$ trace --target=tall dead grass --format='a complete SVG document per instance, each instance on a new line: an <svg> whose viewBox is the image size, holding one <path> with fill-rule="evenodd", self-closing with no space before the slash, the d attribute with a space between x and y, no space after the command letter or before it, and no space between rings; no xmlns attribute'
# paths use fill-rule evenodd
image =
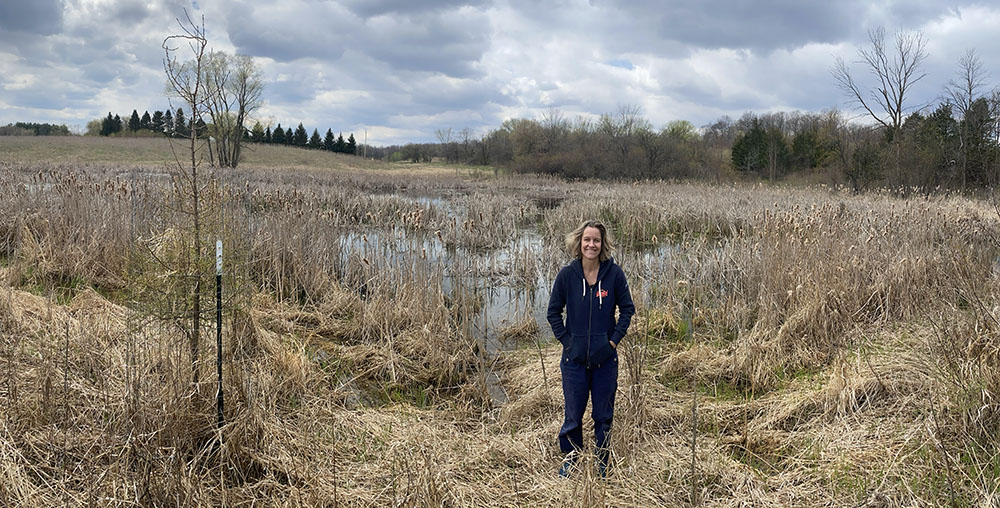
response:
<svg viewBox="0 0 1000 508"><path fill-rule="evenodd" d="M160 169L99 163L83 166L6 162L0 169L0 314L2 415L0 422L0 504L359 506L685 505L693 482L702 506L925 505L996 502L997 354L992 342L997 328L996 214L988 205L958 197L899 199L887 193L857 196L827 188L803 189L685 184L600 185L537 179L456 180L451 176L412 176L403 181L390 172L253 169L220 176L211 198L219 213L211 233L224 239L227 259L224 379L228 380L226 424L218 445L210 381L190 390L190 362L181 330L167 317L183 310L167 308L183 219ZM507 351L490 360L476 324L484 287L502 279L530 288L547 282L565 260L558 243L562 233L585 216L608 221L621 240L616 257L628 273L640 311L623 346L612 477L601 481L590 466L566 482L553 475L559 460L554 438L561 416L557 345ZM486 394L489 370L495 370L509 400L499 405ZM692 479L689 432L699 429ZM503 332L531 335L530 322ZM541 236L541 246L518 243L527 235ZM690 412L692 390L700 396L697 415Z"/></svg>

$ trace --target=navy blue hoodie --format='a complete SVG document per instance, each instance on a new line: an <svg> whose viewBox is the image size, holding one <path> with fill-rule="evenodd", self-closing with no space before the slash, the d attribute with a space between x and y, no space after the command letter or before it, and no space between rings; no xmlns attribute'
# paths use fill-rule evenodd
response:
<svg viewBox="0 0 1000 508"><path fill-rule="evenodd" d="M608 341L619 343L626 333L635 310L624 273L612 258L600 263L596 284L589 288L584 277L581 259L575 259L561 269L555 280L549 301L547 317L555 337L563 344L563 357L589 367L596 367L613 356L614 352ZM620 311L616 324L615 320L615 307ZM567 318L563 320L564 307Z"/></svg>

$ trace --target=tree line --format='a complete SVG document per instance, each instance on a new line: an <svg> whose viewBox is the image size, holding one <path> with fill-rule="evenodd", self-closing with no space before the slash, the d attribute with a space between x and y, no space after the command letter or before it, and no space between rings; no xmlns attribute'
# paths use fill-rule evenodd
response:
<svg viewBox="0 0 1000 508"><path fill-rule="evenodd" d="M18 122L8 124L5 126L0 126L0 136L67 136L72 134L66 125L60 125L45 123Z"/></svg>
<svg viewBox="0 0 1000 508"><path fill-rule="evenodd" d="M213 126L200 119L191 123L182 107L175 110L156 111L151 115L147 110L140 116L135 109L126 121L119 115L109 112L106 117L93 120L87 124L86 136L162 136L178 138L190 137L192 128L196 129L196 134L200 138L211 132ZM264 125L258 120L251 129L245 130L242 139L253 143L274 144L326 150L331 152L357 155L359 146L352 132L345 140L342 132L335 136L331 128L327 129L325 136L321 137L317 128L310 136L301 122L295 129L282 127L280 123L272 130L271 125ZM0 135L37 135L41 136L58 135L72 135L67 126L44 123L17 122L0 127Z"/></svg>
<svg viewBox="0 0 1000 508"><path fill-rule="evenodd" d="M314 129L310 137L302 123L299 123L294 132L291 127L283 128L279 122L272 132L270 125L264 126L258 121L248 133L248 139L253 143L276 144L326 150L338 153L343 153L353 155L357 155L358 145L352 132L346 140L340 132L335 138L332 129L328 129L323 137L320 136L318 129Z"/></svg>
<svg viewBox="0 0 1000 508"><path fill-rule="evenodd" d="M1000 90L988 85L983 64L973 49L959 59L955 75L941 88L941 99L929 106L913 106L912 87L925 76L921 69L926 56L926 41L920 32L900 32L890 41L882 28L870 30L868 45L858 50L862 72L875 76L876 85L867 89L854 79L855 69L838 58L830 72L849 100L871 121L864 123L837 109L816 113L796 112L746 113L736 120L726 116L698 128L686 121L674 121L656 129L637 106L626 105L596 118L569 119L554 109L537 118L506 119L500 127L480 133L469 129L436 131L437 143L395 145L371 153L391 161L432 161L492 166L518 173L542 173L574 178L641 179L726 179L745 177L773 180L790 179L846 184L857 190L874 187L919 189L950 188L992 188L1000 183Z"/></svg>
<svg viewBox="0 0 1000 508"><path fill-rule="evenodd" d="M841 111L746 113L736 120L727 116L698 128L686 121L674 121L656 130L636 106L624 106L595 120L581 118L571 121L555 110L537 119L509 119L496 129L477 135L465 128L457 134L439 130L437 143L396 145L373 150L369 154L392 161L431 161L492 166L518 173L544 173L568 178L641 179L696 179L713 180L749 177L774 181L791 178L846 184L857 190L879 186L931 188L994 187L1000 180L1000 94L977 98L963 108L945 99L932 110L917 110L902 118L898 133L881 125L860 124Z"/></svg>
<svg viewBox="0 0 1000 508"><path fill-rule="evenodd" d="M191 133L190 129L194 127L199 138L212 131L213 126L200 119L194 122L188 120L183 108L179 108L174 112L157 110L151 116L147 110L141 117L135 109L127 120L122 120L120 115L110 113L102 119L96 119L88 123L86 134L97 136L155 136L159 135L178 138L188 138ZM271 125L265 125L258 121L251 129L245 130L242 139L254 143L285 145L325 150L340 153L356 155L359 147L352 132L345 140L341 132L335 137L331 128L327 130L325 136L321 137L317 128L310 136L301 122L294 131L291 127L283 128L279 122L272 131Z"/></svg>
<svg viewBox="0 0 1000 508"><path fill-rule="evenodd" d="M183 108L178 108L174 113L169 108L165 111L156 110L152 116L146 110L141 117L135 109L127 120L123 120L119 115L109 112L106 117L90 121L87 125L86 135L97 136L120 136L124 135L133 136L155 136L160 135L179 138L188 137L193 126L201 134L208 127L202 119L192 123L188 120Z"/></svg>

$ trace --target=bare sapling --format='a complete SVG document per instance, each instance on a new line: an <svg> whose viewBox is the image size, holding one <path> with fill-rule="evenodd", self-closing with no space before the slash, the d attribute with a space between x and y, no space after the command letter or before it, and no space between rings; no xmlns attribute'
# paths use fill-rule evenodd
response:
<svg viewBox="0 0 1000 508"><path fill-rule="evenodd" d="M202 259L202 230L199 171L198 146L198 125L204 111L207 98L202 71L207 44L203 18L200 26L194 23L185 10L186 21L177 20L183 33L169 36L163 40L164 58L164 67L168 83L168 90L185 102L191 112L191 124L189 131L190 166L186 167L175 154L175 161L179 174L186 176L186 186L181 207L191 219L191 253L193 260L186 264L187 278L194 283L190 294L191 324L185 331L191 354L192 386L196 391L199 378L199 359L201 316L201 295L202 277L200 266ZM193 56L192 60L180 64L175 56L179 48L174 44L187 44Z"/></svg>

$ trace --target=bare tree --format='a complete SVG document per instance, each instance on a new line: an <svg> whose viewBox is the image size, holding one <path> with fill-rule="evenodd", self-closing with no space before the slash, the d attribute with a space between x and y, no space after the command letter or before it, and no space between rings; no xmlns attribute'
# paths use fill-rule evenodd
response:
<svg viewBox="0 0 1000 508"><path fill-rule="evenodd" d="M856 82L849 66L838 56L832 73L838 85L849 98L850 102L861 107L877 122L891 131L895 152L896 173L899 174L900 136L905 113L911 108L906 102L913 86L926 75L920 69L927 56L925 40L921 32L900 32L896 34L894 47L886 48L886 32L882 26L868 32L870 47L858 49L861 64L876 78L877 83L871 90Z"/></svg>
<svg viewBox="0 0 1000 508"><path fill-rule="evenodd" d="M232 55L222 52L213 51L208 54L202 67L205 74L201 81L205 82L207 111L212 121L211 132L215 140L215 148L216 158L220 167L236 168L239 162L246 130L245 126L247 118L262 104L263 83L261 70L251 57L244 55Z"/></svg>
<svg viewBox="0 0 1000 508"><path fill-rule="evenodd" d="M956 107L963 117L959 127L960 148L960 159L959 163L961 188L965 189L967 184L969 155L970 149L970 114L977 99L983 96L982 90L986 85L987 74L984 70L982 63L974 49L970 49L959 59L959 69L954 79L950 80L945 89L946 99Z"/></svg>
<svg viewBox="0 0 1000 508"><path fill-rule="evenodd" d="M559 152L565 149L566 144L570 131L570 123L558 109L549 108L542 116L539 123L542 128L542 133L541 148L543 152L552 153Z"/></svg>
<svg viewBox="0 0 1000 508"><path fill-rule="evenodd" d="M435 134L442 148L447 162L456 162L457 158L457 145L452 141L453 133L451 128L445 129L436 129Z"/></svg>
<svg viewBox="0 0 1000 508"><path fill-rule="evenodd" d="M636 131L636 136L638 144L643 156L644 168L640 176L651 179L658 176L662 176L661 171L666 164L669 156L668 144L669 140L666 130L659 133L647 128L641 128Z"/></svg>
<svg viewBox="0 0 1000 508"><path fill-rule="evenodd" d="M201 313L201 278L198 267L202 257L201 220L202 213L200 199L198 130L195 126L205 110L206 92L202 77L207 43L203 18L199 27L186 13L186 22L177 21L183 33L169 36L161 43L165 53L163 62L168 84L168 90L185 102L191 111L191 125L189 138L190 168L185 168L179 157L174 156L180 174L186 177L184 194L191 199L184 199L184 210L192 219L193 234L192 247L193 263L188 263L188 271L194 272L189 279L194 279L194 286L190 296L191 314L191 328L183 328L189 343L192 366L192 386L196 387L199 379L199 360ZM179 44L186 44L193 55L192 60L181 63L176 59Z"/></svg>
<svg viewBox="0 0 1000 508"><path fill-rule="evenodd" d="M620 105L616 116L602 115L599 125L599 129L609 140L614 150L617 167L616 176L620 176L627 173L632 164L632 149L636 142L635 138L637 133L642 130L651 130L652 126L642 116L642 108L637 105Z"/></svg>
<svg viewBox="0 0 1000 508"><path fill-rule="evenodd" d="M475 138L474 131L468 127L464 127L458 134L458 138L461 142L461 147L462 151L461 158L464 163L470 160L472 156L471 151L471 145Z"/></svg>

